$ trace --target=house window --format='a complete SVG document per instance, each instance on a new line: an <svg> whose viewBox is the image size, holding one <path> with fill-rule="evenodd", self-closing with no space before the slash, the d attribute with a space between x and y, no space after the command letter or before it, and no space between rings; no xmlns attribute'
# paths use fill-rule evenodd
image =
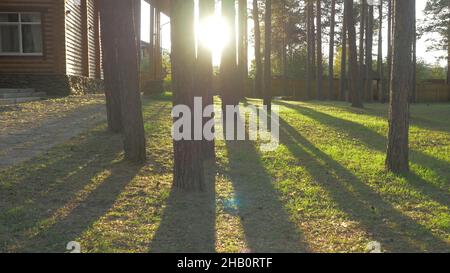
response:
<svg viewBox="0 0 450 273"><path fill-rule="evenodd" d="M10 13L0 12L0 55L12 55L39 56L43 54L42 41L42 22L40 13Z"/></svg>

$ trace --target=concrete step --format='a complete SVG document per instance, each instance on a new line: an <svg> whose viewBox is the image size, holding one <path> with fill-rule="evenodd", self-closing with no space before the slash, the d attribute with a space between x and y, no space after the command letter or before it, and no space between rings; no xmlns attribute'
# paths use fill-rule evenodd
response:
<svg viewBox="0 0 450 273"><path fill-rule="evenodd" d="M28 102L37 101L44 99L43 97L27 97L25 98L10 98L4 99L6 98L0 98L0 105L12 105L20 103L24 103Z"/></svg>
<svg viewBox="0 0 450 273"><path fill-rule="evenodd" d="M29 88L23 88L19 89L15 88L0 88L0 94L18 93L31 93L35 92L35 89Z"/></svg>
<svg viewBox="0 0 450 273"><path fill-rule="evenodd" d="M39 97L45 97L47 93L43 92L18 92L16 93L0 93L0 98L8 99L11 98L22 98Z"/></svg>

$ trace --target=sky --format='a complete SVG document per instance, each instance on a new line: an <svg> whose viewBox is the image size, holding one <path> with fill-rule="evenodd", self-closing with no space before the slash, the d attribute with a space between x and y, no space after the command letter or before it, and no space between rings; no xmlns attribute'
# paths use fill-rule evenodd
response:
<svg viewBox="0 0 450 273"><path fill-rule="evenodd" d="M428 51L430 43L425 40L430 36L426 35L417 41L417 54L419 59L422 59L429 63L433 64L437 62L439 56L446 56L446 51ZM147 3L143 1L142 6L142 40L149 41L150 32L149 30L150 20L149 16L150 12L150 7ZM170 51L170 19L162 13L161 19L162 31L162 47ZM423 11L426 4L426 0L417 0L417 21L422 20L424 17ZM249 58L254 60L254 51L251 43L250 42L249 51ZM214 63L218 64L221 54L216 52L214 58ZM249 24L249 35L252 35L253 29L253 23L250 19ZM386 56L387 48L387 41L386 37L384 40L384 57ZM440 64L444 66L448 65L446 60L440 60ZM386 23L384 23L384 36L387 37ZM324 42L324 52L329 52L325 49L329 46ZM249 0L249 7L252 7L251 0ZM374 46L374 50L376 50L376 46Z"/></svg>
<svg viewBox="0 0 450 273"><path fill-rule="evenodd" d="M423 59L427 62L430 63L434 63L436 62L438 57L441 56L446 56L448 52L442 51L438 51L432 52L428 51L428 47L430 46L430 42L427 42L426 39L434 36L436 36L432 34L430 35L424 35L417 43L417 51L418 57ZM425 16L424 15L423 10L425 9L426 3L428 1L422 0L418 0L417 2L416 0L417 10L417 20L423 20ZM440 63L443 67L447 65L447 60L441 60Z"/></svg>

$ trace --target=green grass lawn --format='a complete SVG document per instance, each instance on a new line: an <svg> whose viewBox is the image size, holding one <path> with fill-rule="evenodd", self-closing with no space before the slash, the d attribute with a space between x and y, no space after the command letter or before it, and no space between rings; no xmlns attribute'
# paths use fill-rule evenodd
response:
<svg viewBox="0 0 450 273"><path fill-rule="evenodd" d="M386 105L368 104L364 110L356 110L348 107L346 103L281 102L280 123L281 144L275 152L261 153L254 142L217 142L217 164L207 163L207 179L209 187L204 193L187 193L171 189L172 176L171 105L170 97L164 96L144 101L145 128L148 138L148 162L143 166L134 166L123 161L121 136L106 132L106 124L100 124L88 132L67 142L24 164L0 172L0 252L64 252L68 241L80 241L83 252L313 252L365 252L369 241L379 241L386 252L416 252L427 251L450 252L450 104L412 105L411 152L411 175L395 176L384 171L387 123Z"/></svg>

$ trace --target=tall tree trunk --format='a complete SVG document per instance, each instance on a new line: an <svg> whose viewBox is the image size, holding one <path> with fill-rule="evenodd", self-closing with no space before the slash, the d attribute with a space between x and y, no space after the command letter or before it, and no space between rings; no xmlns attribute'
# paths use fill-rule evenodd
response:
<svg viewBox="0 0 450 273"><path fill-rule="evenodd" d="M286 8L286 1L282 0L282 8L283 10L281 18L282 21L281 24L283 27L283 31L282 46L281 50L282 62L282 66L283 88L283 93L284 95L288 95L288 78L287 74L288 70L287 51L287 43L288 35L287 31L288 31L287 27L288 21L287 23L288 18L287 14L288 12Z"/></svg>
<svg viewBox="0 0 450 273"><path fill-rule="evenodd" d="M346 78L347 72L347 27L346 16L343 16L342 33L342 49L341 56L340 79L339 96L340 100L345 101L346 99L346 90L347 76Z"/></svg>
<svg viewBox="0 0 450 273"><path fill-rule="evenodd" d="M349 64L351 95L352 107L361 108L364 106L362 104L359 90L361 85L359 76L360 70L358 66L357 53L356 40L356 36L355 21L353 11L353 0L345 0L345 14L346 18L348 35L349 51Z"/></svg>
<svg viewBox="0 0 450 273"><path fill-rule="evenodd" d="M313 99L312 87L313 71L314 71L313 60L315 57L313 50L313 39L314 41L313 34L314 30L313 25L313 11L312 0L306 0L307 17L306 19L307 27L306 25L307 31L307 52L306 75L306 87L307 91L308 99Z"/></svg>
<svg viewBox="0 0 450 273"><path fill-rule="evenodd" d="M315 5L314 0L311 0L311 14L310 18L311 22L310 21L311 30L311 34L312 58L312 78L315 79L316 79L316 59L317 61L316 55L317 57L316 52L317 49L316 44L316 20Z"/></svg>
<svg viewBox="0 0 450 273"><path fill-rule="evenodd" d="M448 46L447 44L448 49L447 58L448 62L447 69L447 84L450 85L450 24L447 28L447 40ZM450 0L448 3L448 8L450 11Z"/></svg>
<svg viewBox="0 0 450 273"><path fill-rule="evenodd" d="M100 3L100 7L102 50L102 60L104 75L105 92L107 113L108 126L109 130L116 133L122 131L122 127L120 93L118 82L118 68L119 68L117 56L118 56L118 41L119 37L116 33L116 27L117 23L116 18L118 11L116 8L118 0L102 0Z"/></svg>
<svg viewBox="0 0 450 273"><path fill-rule="evenodd" d="M379 23L378 40L378 44L377 65L377 71L379 76L378 87L377 86L378 94L378 98L379 102L382 102L383 98L384 75L383 66L383 1L380 1L380 4L378 8L379 14Z"/></svg>
<svg viewBox="0 0 450 273"><path fill-rule="evenodd" d="M286 69L289 73L289 64L295 63L292 45L288 41L287 46L287 60ZM297 88L293 87L292 87L290 83L288 83L288 88L291 90L293 98L297 98L299 97L297 92L298 92ZM290 38L290 34L288 34L289 36Z"/></svg>
<svg viewBox="0 0 450 273"><path fill-rule="evenodd" d="M244 63L245 61L244 70L244 75L246 76L245 80L248 81L249 77L249 69L248 71L249 64L248 62L249 58L248 54L249 48L249 41L248 36L249 38L248 29L249 31L248 21L249 17L248 10L249 12L248 3L246 0L245 5L245 11L244 30L244 38L245 36L244 43Z"/></svg>
<svg viewBox="0 0 450 273"><path fill-rule="evenodd" d="M447 50L448 48L447 57L448 62L447 67L447 84L450 85L450 23L447 27ZM450 10L450 1L448 1L448 10Z"/></svg>
<svg viewBox="0 0 450 273"><path fill-rule="evenodd" d="M131 162L142 163L146 160L146 141L143 123L142 108L139 86L139 50L137 41L138 37L136 31L140 22L136 13L136 5L140 4L140 1L119 1L117 8L120 12L116 19L120 23L117 27L117 35L119 35L118 50L118 62L119 66L118 81L120 89L121 112L121 116L123 124L124 144L125 158Z"/></svg>
<svg viewBox="0 0 450 273"><path fill-rule="evenodd" d="M271 59L271 55L272 49L271 51L272 23L272 7L271 0L266 0L265 19L265 46L264 55L265 53L264 64L264 105L266 105L269 111L271 110L272 88L271 89L272 82Z"/></svg>
<svg viewBox="0 0 450 273"><path fill-rule="evenodd" d="M239 105L238 82L235 80L239 78L238 66L237 62L236 33L236 15L235 0L222 0L222 14L225 19L230 30L230 40L224 49L223 48L220 70L221 80L222 98L223 106L230 105Z"/></svg>
<svg viewBox="0 0 450 273"><path fill-rule="evenodd" d="M141 49L141 0L134 0L133 6L134 10L134 21L135 33L136 37L135 40L137 44L138 62L138 73L140 73L140 68L141 52L140 47Z"/></svg>
<svg viewBox="0 0 450 273"><path fill-rule="evenodd" d="M388 35L387 39L388 39L387 45L388 43L387 62L387 82L386 87L387 85L386 91L383 98L384 100L388 100L391 90L391 86L390 81L391 83L392 69L392 49L393 45L392 41L393 23L393 0L389 0L388 3L388 14L387 18L388 24Z"/></svg>
<svg viewBox="0 0 450 273"><path fill-rule="evenodd" d="M360 26L359 47L359 70L360 80L359 78L360 86L358 92L360 92L361 99L364 100L365 96L364 90L365 84L365 65L364 61L365 59L364 42L366 23L366 15L367 5L366 0L361 0L360 21Z"/></svg>
<svg viewBox="0 0 450 273"><path fill-rule="evenodd" d="M413 27L414 15L414 1L395 1L395 12L393 62L391 85L389 120L389 129L386 165L387 170L397 173L404 173L409 171L409 95L413 84L412 65L412 45L414 33Z"/></svg>
<svg viewBox="0 0 450 273"><path fill-rule="evenodd" d="M258 97L262 97L262 71L263 69L261 51L261 39L260 26L259 13L258 0L253 0L253 12L255 43L255 61L256 65L255 78L254 91L254 95Z"/></svg>
<svg viewBox="0 0 450 273"><path fill-rule="evenodd" d="M247 38L246 34L247 32L246 28L247 26L246 21L247 23L247 0L238 0L238 65L240 88L240 93L238 94L240 99L245 96L245 91L246 83L248 76L246 67L247 65L246 57L247 58L246 50Z"/></svg>
<svg viewBox="0 0 450 273"><path fill-rule="evenodd" d="M316 69L317 74L316 78L317 84L317 99L322 100L324 96L323 95L323 69L322 42L322 15L321 0L317 0L316 3L317 14L316 18L317 36L317 71Z"/></svg>
<svg viewBox="0 0 450 273"><path fill-rule="evenodd" d="M413 84L411 92L411 103L415 103L417 100L417 76L416 78L417 70L417 34L416 13L416 0L410 0L414 2L413 26L413 30L414 34L413 38L412 47L413 61L412 59L413 65L412 63L413 75Z"/></svg>
<svg viewBox="0 0 450 273"><path fill-rule="evenodd" d="M366 100L370 102L373 100L372 85L372 67L373 61L372 57L373 41L373 32L374 10L373 5L368 5L367 23L366 40L366 49L365 47L366 54L366 58L365 83L364 92Z"/></svg>
<svg viewBox="0 0 450 273"><path fill-rule="evenodd" d="M239 106L240 97L238 92L240 79L237 60L237 45L236 14L236 8L234 0L222 0L222 14L225 19L230 30L230 40L222 52L222 57L220 71L222 98L222 110L224 122L225 125L229 124L234 126L234 136L237 137L237 128L238 116L234 115L232 121L228 120L227 106ZM224 132L226 135L226 130L229 126L224 126Z"/></svg>
<svg viewBox="0 0 450 273"><path fill-rule="evenodd" d="M281 51L282 57L282 69L283 87L283 94L287 95L289 94L288 89L289 89L288 84L288 74L287 76L288 70L288 63L287 52L286 37L284 37L283 40L282 53Z"/></svg>
<svg viewBox="0 0 450 273"><path fill-rule="evenodd" d="M333 100L334 90L334 50L335 22L336 4L336 0L332 0L331 4L330 29L329 53L328 82L328 98L329 100Z"/></svg>
<svg viewBox="0 0 450 273"><path fill-rule="evenodd" d="M172 47L171 52L173 83L173 91L174 95L173 100L174 105L187 105L193 111L194 98L195 94L194 87L194 77L192 68L195 62L195 46L194 23L194 0L171 0L171 35ZM205 190L203 165L201 149L202 142L193 140L182 140L178 141L174 141L174 186L186 190ZM193 131L193 122L190 129Z"/></svg>
<svg viewBox="0 0 450 273"><path fill-rule="evenodd" d="M198 45L197 59L196 64L195 87L196 95L203 97L203 109L210 105L214 105L213 96L213 72L212 51L204 44L200 42ZM201 22L214 15L215 7L215 0L199 0L199 20ZM202 148L202 152L204 159L215 159L215 145L214 140L210 141L203 139ZM203 125L207 123L210 118L204 118Z"/></svg>
<svg viewBox="0 0 450 273"><path fill-rule="evenodd" d="M448 28L448 53L447 57L448 61L447 70L447 84L450 85L450 25ZM450 10L450 7L449 8Z"/></svg>

